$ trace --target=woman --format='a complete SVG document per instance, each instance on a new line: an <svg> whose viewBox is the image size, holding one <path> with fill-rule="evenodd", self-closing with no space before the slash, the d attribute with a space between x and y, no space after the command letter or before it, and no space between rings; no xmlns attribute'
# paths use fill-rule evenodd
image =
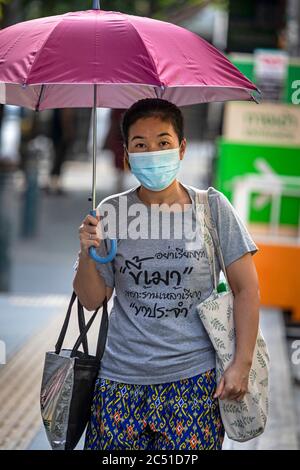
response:
<svg viewBox="0 0 300 470"><path fill-rule="evenodd" d="M196 223L195 202L195 190L176 179L186 148L181 110L173 104L161 99L144 99L135 103L125 112L121 125L124 144L124 160L141 184L124 192L110 196L99 204L97 218L87 215L79 229L81 249L75 266L77 270L73 286L83 305L89 310L94 310L115 291L110 317L107 341L95 389L90 421L86 432L85 449L177 449L181 450L222 449L224 430L217 398L241 399L246 393L250 367L258 328L259 300L257 276L251 255L258 249L232 206L222 193L210 186L208 193L213 219L218 230L229 281L235 297L237 344L235 358L217 386L213 346L194 307L211 294L212 279L201 235L197 225L194 233L191 228ZM109 248L102 224L100 234L96 227L105 210L115 215L119 224L115 232L118 249L114 261L106 264L95 263L89 256L88 249L93 245L103 257ZM107 222L108 234L115 221L110 214ZM170 208L168 222L160 222ZM135 209L140 214L137 219L131 220ZM166 236L164 229L171 230Z"/></svg>

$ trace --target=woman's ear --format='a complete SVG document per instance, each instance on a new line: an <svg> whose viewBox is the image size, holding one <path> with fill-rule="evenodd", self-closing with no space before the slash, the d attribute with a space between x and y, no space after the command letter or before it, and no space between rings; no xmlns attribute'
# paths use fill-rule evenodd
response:
<svg viewBox="0 0 300 470"><path fill-rule="evenodd" d="M123 161L123 167L125 171L131 171L131 169L130 165L126 156L124 156Z"/></svg>
<svg viewBox="0 0 300 470"><path fill-rule="evenodd" d="M131 169L128 158L128 155L127 150L125 144L124 145L124 150L123 161L123 165L124 171L130 171Z"/></svg>
<svg viewBox="0 0 300 470"><path fill-rule="evenodd" d="M179 150L180 156L180 160L182 160L183 159L186 148L186 138L183 138L180 145L180 152Z"/></svg>

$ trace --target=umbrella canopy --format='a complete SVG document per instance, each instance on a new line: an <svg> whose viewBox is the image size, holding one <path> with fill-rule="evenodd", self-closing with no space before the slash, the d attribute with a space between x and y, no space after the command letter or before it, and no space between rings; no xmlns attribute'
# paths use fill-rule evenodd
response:
<svg viewBox="0 0 300 470"><path fill-rule="evenodd" d="M39 111L52 108L93 107L93 156L92 209L90 213L95 216L96 198L96 107L127 108L141 98L162 98L180 106L212 101L245 100L258 101L260 93L256 86L250 81L222 54L214 47L194 33L170 23L139 16L129 15L120 12L100 10L99 2L94 0L92 10L74 12L22 22L6 28L0 31L0 103L22 106ZM103 263L111 262L116 253L116 240L111 240L111 250L106 258L99 257L94 246L88 249L93 260Z"/></svg>
<svg viewBox="0 0 300 470"><path fill-rule="evenodd" d="M62 107L94 107L94 89L93 85L97 85L96 107L127 108L139 99L158 97L168 100L179 106L215 101L240 100L251 100L258 101L260 93L254 84L250 81L218 50L196 34L174 24L139 16L129 15L119 12L94 9L90 10L74 12L22 22L6 28L0 31L0 102L41 110Z"/></svg>

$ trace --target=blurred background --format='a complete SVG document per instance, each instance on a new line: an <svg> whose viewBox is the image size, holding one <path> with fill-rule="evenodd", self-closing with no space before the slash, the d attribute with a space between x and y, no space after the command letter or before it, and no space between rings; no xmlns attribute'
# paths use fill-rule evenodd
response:
<svg viewBox="0 0 300 470"><path fill-rule="evenodd" d="M257 84L263 93L263 102L259 105L249 102L211 103L182 107L188 144L178 179L202 189L212 185L224 193L232 203L249 229L260 250L254 258L259 277L261 294L261 326L271 354L271 393L270 414L265 434L242 445L225 439L224 449L300 449L300 100L300 2L296 0L221 0L217 1L193 0L101 0L101 8L168 21L186 28L206 39L226 55L246 76ZM39 393L45 351L53 349L64 318L72 291L73 267L79 248L78 227L91 208L92 163L91 146L91 109L80 108L47 110L37 113L24 108L0 104L0 449L49 449L39 411ZM97 165L97 203L108 195L125 190L138 182L123 166L122 142L119 127L122 110L99 108L97 112L98 120ZM89 0L58 1L19 0L0 0L0 29L24 20L92 8ZM72 323L65 347L72 346L77 330L76 319ZM82 449L82 439L77 448Z"/></svg>

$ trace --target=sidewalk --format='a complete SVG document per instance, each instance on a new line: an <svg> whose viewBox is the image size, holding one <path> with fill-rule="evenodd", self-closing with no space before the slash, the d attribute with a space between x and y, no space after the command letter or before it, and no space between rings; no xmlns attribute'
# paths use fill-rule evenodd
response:
<svg viewBox="0 0 300 470"><path fill-rule="evenodd" d="M48 196L41 194L39 232L35 239L25 240L18 239L18 225L13 248L13 273L12 292L8 295L0 294L0 325L1 337L7 344L7 364L0 367L0 402L6 405L1 407L0 420L0 449L50 449L41 422L38 402L44 353L48 349L52 349L66 312L66 308L72 292L73 266L79 249L78 228L82 220L92 206L88 200L91 186L91 162L68 162L65 175L65 187L69 193L66 197ZM223 449L256 448L298 449L295 419L295 407L289 368L289 359L284 334L284 326L280 312L263 309L261 313L261 325L269 347L273 366L271 373L271 392L270 415L267 429L263 436L244 444L237 444L226 439ZM114 176L109 158L100 157L97 174L98 184L97 201L114 192ZM193 173L190 180L183 175L183 180L188 184L200 185L194 180L196 160L191 159L194 163L186 166ZM20 219L20 209L21 193L17 189L17 196L14 201L17 226ZM72 343L77 330L76 320L71 326L71 330L65 347L69 347ZM135 178L130 176L127 187L137 184ZM77 448L82 448L83 438Z"/></svg>
<svg viewBox="0 0 300 470"><path fill-rule="evenodd" d="M262 309L260 313L260 323L263 335L266 341L270 355L270 392L269 415L265 431L262 435L245 443L240 443L225 439L223 446L223 450L295 450L299 449L298 445L297 426L297 417L295 411L295 406L290 366L289 352L287 346L285 335L285 328L281 311L273 309Z"/></svg>

